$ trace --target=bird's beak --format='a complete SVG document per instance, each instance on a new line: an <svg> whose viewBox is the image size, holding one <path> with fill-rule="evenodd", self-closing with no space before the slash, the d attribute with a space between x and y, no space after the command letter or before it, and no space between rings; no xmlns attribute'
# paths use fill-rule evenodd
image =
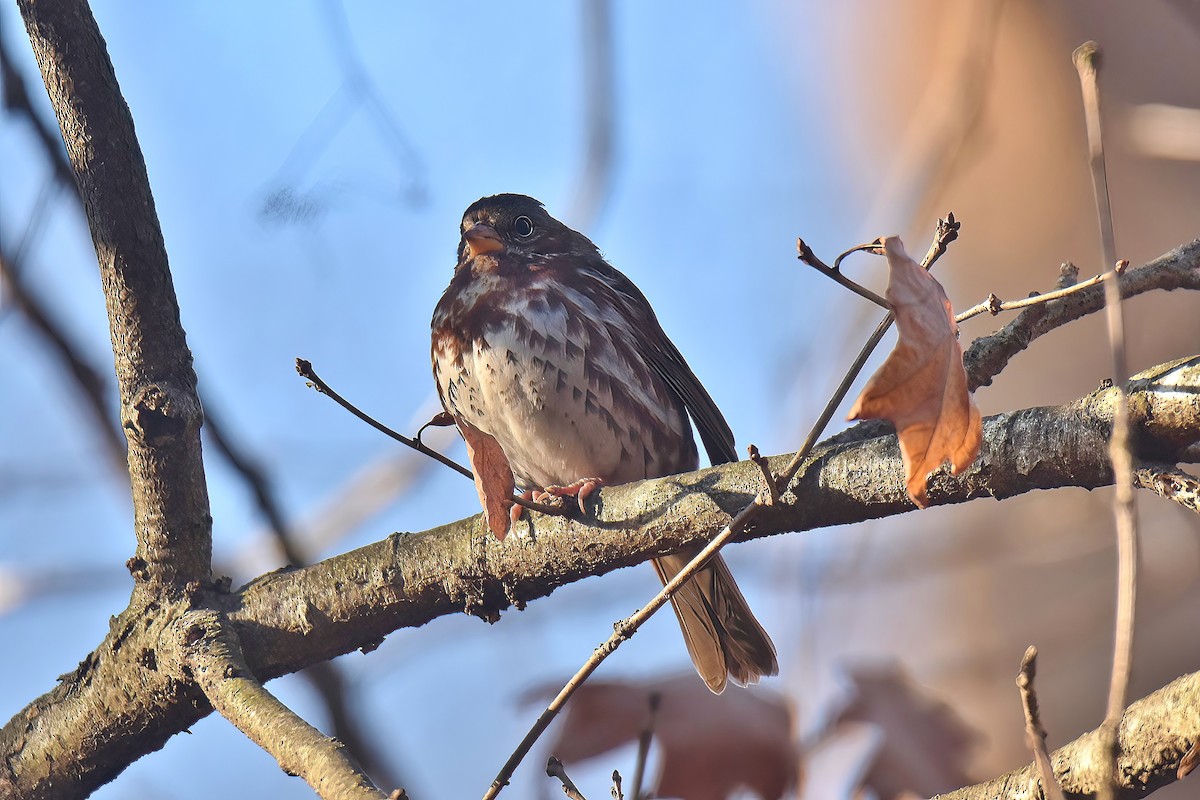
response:
<svg viewBox="0 0 1200 800"><path fill-rule="evenodd" d="M505 245L499 234L492 226L482 223L476 223L463 234L467 246L469 257L474 258L479 255L498 251L503 249Z"/></svg>

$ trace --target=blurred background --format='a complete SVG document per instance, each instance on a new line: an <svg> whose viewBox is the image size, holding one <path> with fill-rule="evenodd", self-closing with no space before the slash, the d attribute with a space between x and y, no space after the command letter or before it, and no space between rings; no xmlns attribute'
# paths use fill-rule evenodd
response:
<svg viewBox="0 0 1200 800"><path fill-rule="evenodd" d="M923 253L938 217L954 210L964 227L937 272L956 307L1052 288L1062 261L1101 271L1073 48L1089 37L1101 42L1110 185L1119 255L1138 265L1200 234L1200 12L1191 1L759 2L715 9L685 2L459 3L129 4L93 2L145 155L209 422L205 444L218 570L239 584L263 571L478 513L471 484L389 441L304 386L292 367L298 356L369 414L410 433L436 410L428 353L428 318L452 271L461 210L483 194L527 192L591 238L640 286L739 437L769 453L794 451L876 319L878 312L795 261L796 236L826 257L883 233L901 233L913 253ZM1108 677L1116 573L1108 492L1058 491L747 543L726 552L748 598L779 646L782 674L756 695L787 710L807 774L803 797L927 795L1028 763L1014 677L1027 644L1041 648L1038 690L1052 749L1101 723ZM16 8L0 6L5 104L0 125L0 577L0 718L7 720L100 642L132 587L124 564L134 547L107 326L89 233L73 188L60 181L62 144ZM462 615L391 635L378 651L270 684L285 701L325 731L355 738L374 777L424 799L479 796L538 712L526 694L568 676L657 586L648 566L569 586L492 626ZM1168 501L1142 497L1143 565L1131 700L1200 665L1200 594L1200 524ZM312 794L222 719L210 716L98 792L98 799ZM1069 401L1108 377L1107 345L1099 315L1042 338L976 398L984 413ZM1196 352L1200 323L1196 296L1157 294L1127 304L1132 370ZM661 614L605 664L598 678L638 688L691 669L673 618ZM633 770L632 745L570 769L586 795L606 796L609 772ZM558 796L543 772L544 746L515 775L511 796ZM881 290L883 262L863 256L848 268ZM980 316L964 326L964 343L1006 322ZM652 750L651 768L689 753L662 743ZM446 434L436 442L461 459L462 445ZM694 724L719 740L723 724ZM1156 796L1188 797L1183 783Z"/></svg>

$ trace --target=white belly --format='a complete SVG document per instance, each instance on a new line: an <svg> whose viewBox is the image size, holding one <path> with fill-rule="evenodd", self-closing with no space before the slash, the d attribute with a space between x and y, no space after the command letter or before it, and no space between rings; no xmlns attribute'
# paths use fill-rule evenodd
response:
<svg viewBox="0 0 1200 800"><path fill-rule="evenodd" d="M496 439L508 459L518 485L526 489L568 484L582 478L599 478L611 485L684 471L696 467L697 458L689 423L681 403L627 342L632 335L597 318L601 313L590 300L579 298L590 315L587 326L568 320L561 306L556 313L541 306L520 308L519 325L495 325L461 357L461 369L440 358L437 371L442 393L452 411ZM612 337L625 337L625 347L612 347ZM604 336L598 335L603 324L609 324Z"/></svg>

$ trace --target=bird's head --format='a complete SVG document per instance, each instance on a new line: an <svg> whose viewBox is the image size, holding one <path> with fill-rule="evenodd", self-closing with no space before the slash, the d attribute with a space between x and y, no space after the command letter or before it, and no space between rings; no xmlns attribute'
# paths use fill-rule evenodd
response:
<svg viewBox="0 0 1200 800"><path fill-rule="evenodd" d="M464 213L458 250L458 270L470 265L487 270L494 269L506 262L527 264L531 261L569 255L591 258L599 256L597 248L588 238L550 216L538 199L518 194L499 194L482 198L471 205Z"/></svg>

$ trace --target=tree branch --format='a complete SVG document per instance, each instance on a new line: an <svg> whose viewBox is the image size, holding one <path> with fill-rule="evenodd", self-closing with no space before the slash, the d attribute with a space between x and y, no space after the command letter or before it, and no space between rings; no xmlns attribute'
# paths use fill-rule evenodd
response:
<svg viewBox="0 0 1200 800"><path fill-rule="evenodd" d="M389 632L465 611L495 622L502 610L551 593L557 587L704 542L761 491L762 473L753 462L746 461L692 473L601 490L589 520L531 515L532 540L495 542L478 515L425 532L390 535L387 539L303 569L266 574L235 593L211 600L233 623L252 674L264 681L356 649L373 650ZM24 798L67 796L50 791L65 784L97 786L210 711L202 693L166 665L174 663L158 627L187 608L131 609L115 621L113 633L71 676L0 729L0 782L7 768L20 778ZM987 418L981 458L961 475L937 474L929 485L934 504L962 503L981 497L1007 498L1037 489L1107 486L1113 480L1107 452L1115 391L1106 388L1064 405L1022 410ZM743 539L885 517L916 510L905 496L903 466L894 435L822 447L778 503L765 507ZM1170 463L1200 437L1200 355L1141 373L1127 384L1139 458ZM136 672L142 689L115 706L109 694L124 669L131 669L157 645L159 669ZM85 751L66 758L56 744L73 731L87 734ZM778 472L791 456L769 459ZM148 614L155 624L143 631Z"/></svg>
<svg viewBox="0 0 1200 800"><path fill-rule="evenodd" d="M132 486L137 550L133 572L136 579L163 585L208 580L211 560L211 519L198 433L202 420L191 356L181 324L164 244L145 167L129 110L121 94L102 36L86 3L81 0L20 0L19 6L63 136L77 185L85 205L107 304Z"/></svg>
<svg viewBox="0 0 1200 800"><path fill-rule="evenodd" d="M1033 340L1054 329L1074 320L1105 308L1105 280L1094 285L1043 305L1032 306L1021 313L995 334L975 340L963 355L971 391L991 384L992 379L1004 369L1010 359L1028 347ZM1179 288L1200 290L1200 238L1175 249L1140 267L1125 270L1117 280L1123 299L1156 289L1171 291Z"/></svg>
<svg viewBox="0 0 1200 800"><path fill-rule="evenodd" d="M196 681L217 710L251 739L274 757L286 773L302 777L325 800L385 800L385 796L357 766L336 740L328 739L270 694L254 676L244 660L238 640L225 619L215 611L192 611L182 616L179 622L184 640L185 661Z"/></svg>
<svg viewBox="0 0 1200 800"><path fill-rule="evenodd" d="M504 608L547 595L562 585L704 542L761 491L761 472L753 462L745 461L693 473L603 489L592 520L532 516L533 540L516 547L490 539L477 516L419 533L399 534L303 570L266 575L237 592L230 617L241 629L247 656L261 678L290 672L312 661L371 646L396 628L419 626L441 615L466 611L493 622ZM1109 388L1060 406L1033 408L990 417L984 423L984 445L978 462L960 475L936 474L929 487L933 504L963 503L981 497L1006 498L1034 490L1074 486L1089 488L1112 485L1107 449L1116 390ZM903 468L894 434L863 441L817 448L811 465L776 505L764 507L742 540L885 517L915 510L904 494ZM1139 454L1159 453L1158 461L1169 462L1200 435L1200 355L1144 372L1128 382ZM778 472L790 457L777 455L769 460Z"/></svg>
<svg viewBox="0 0 1200 800"><path fill-rule="evenodd" d="M1190 746L1200 738L1200 671L1182 677L1128 707L1120 721L1118 741L1118 776L1120 785L1116 795L1120 800L1139 798L1178 779L1177 768ZM1050 754L1054 773L1065 792L1072 796L1095 796L1109 780L1111 762L1102 751L1102 729L1095 729ZM938 796L933 800L1039 800L1043 797L1036 765L1030 765L990 781Z"/></svg>

